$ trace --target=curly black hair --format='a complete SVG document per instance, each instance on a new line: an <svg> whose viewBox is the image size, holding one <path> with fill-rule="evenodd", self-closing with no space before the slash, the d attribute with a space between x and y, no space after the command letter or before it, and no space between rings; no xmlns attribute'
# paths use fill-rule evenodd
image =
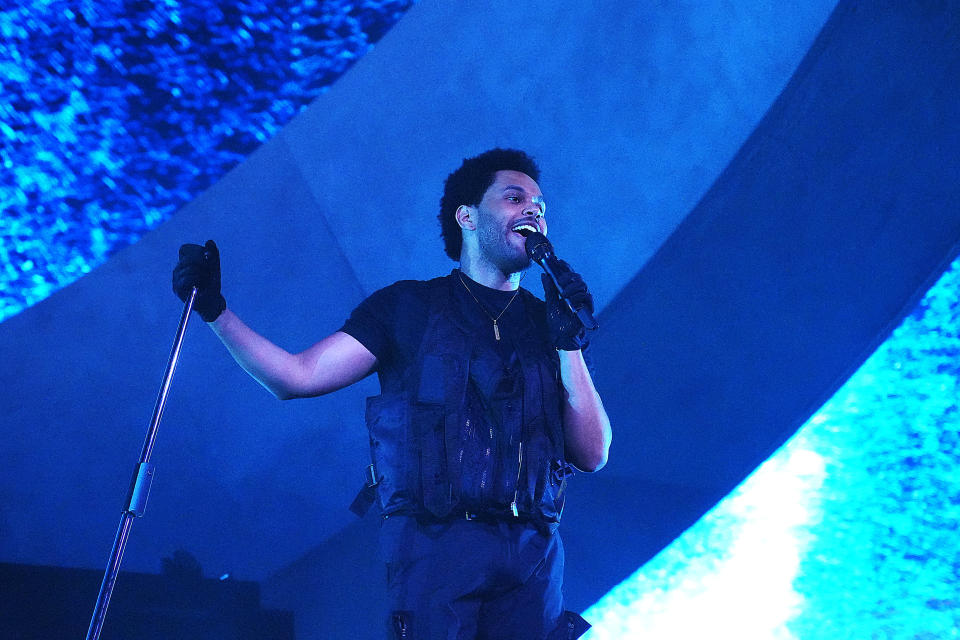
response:
<svg viewBox="0 0 960 640"><path fill-rule="evenodd" d="M456 211L460 205L474 206L480 203L486 190L494 183L496 171L509 170L522 172L538 183L541 171L532 157L520 150L495 148L473 157L464 159L460 167L449 175L444 184L444 191L440 201L440 211L437 217L441 225L441 236L444 242L445 251L452 260L459 261L462 247L462 233L455 216Z"/></svg>

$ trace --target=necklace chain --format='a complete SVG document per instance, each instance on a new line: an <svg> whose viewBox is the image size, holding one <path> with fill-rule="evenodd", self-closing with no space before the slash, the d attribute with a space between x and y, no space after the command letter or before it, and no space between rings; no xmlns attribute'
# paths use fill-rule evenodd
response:
<svg viewBox="0 0 960 640"><path fill-rule="evenodd" d="M520 290L518 286L513 295L501 311L496 317L492 316L471 290L463 278L462 271L458 269L457 272L461 283L483 312L493 322L494 334L496 341L501 340L498 324L498 320L500 319L516 298Z"/></svg>

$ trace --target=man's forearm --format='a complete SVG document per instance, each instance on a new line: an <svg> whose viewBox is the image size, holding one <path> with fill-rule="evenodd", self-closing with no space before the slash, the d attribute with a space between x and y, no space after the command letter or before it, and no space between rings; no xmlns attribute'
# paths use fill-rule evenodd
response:
<svg viewBox="0 0 960 640"><path fill-rule="evenodd" d="M585 471L597 471L606 464L612 433L609 420L580 351L566 351L560 350L560 360L561 380L567 395L563 410L565 437L565 444L568 459L578 468Z"/></svg>
<svg viewBox="0 0 960 640"><path fill-rule="evenodd" d="M322 395L350 385L368 375L376 364L376 357L352 336L338 331L299 353L291 354L252 330L227 308L214 322L208 323L238 363L255 379L279 399L287 399Z"/></svg>
<svg viewBox="0 0 960 640"><path fill-rule="evenodd" d="M238 364L263 386L278 398L285 399L297 396L298 381L301 376L296 356L276 345L251 329L235 314L228 307L215 321L208 324L223 343Z"/></svg>

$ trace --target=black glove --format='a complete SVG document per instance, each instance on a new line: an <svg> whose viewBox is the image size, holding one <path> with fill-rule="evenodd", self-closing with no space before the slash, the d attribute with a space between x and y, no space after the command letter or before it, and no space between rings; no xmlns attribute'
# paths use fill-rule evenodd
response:
<svg viewBox="0 0 960 640"><path fill-rule="evenodd" d="M561 299L558 291L551 278L545 273L541 275L547 307L547 322L551 340L557 349L571 351L579 350L585 348L589 342L588 334L576 316ZM592 314L594 308L592 296L589 292L582 277L570 269L566 262L560 261L564 268L558 272L558 284L562 287L563 297L567 299L574 308L586 307Z"/></svg>
<svg viewBox="0 0 960 640"><path fill-rule="evenodd" d="M187 302L194 286L198 289L193 307L200 315L205 322L213 322L226 308L225 298L221 295L221 281L219 251L213 240L208 240L204 246L193 244L185 244L180 247L178 263L174 269L172 278L173 290L182 301Z"/></svg>

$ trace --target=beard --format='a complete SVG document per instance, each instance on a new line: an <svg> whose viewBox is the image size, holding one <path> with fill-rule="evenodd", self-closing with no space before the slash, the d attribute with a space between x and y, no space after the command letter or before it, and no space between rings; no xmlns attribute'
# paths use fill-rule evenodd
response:
<svg viewBox="0 0 960 640"><path fill-rule="evenodd" d="M522 272L531 266L532 262L524 248L518 248L515 243L509 242L509 236L505 236L500 228L485 225L479 230L478 239L480 252L483 257L506 275Z"/></svg>

